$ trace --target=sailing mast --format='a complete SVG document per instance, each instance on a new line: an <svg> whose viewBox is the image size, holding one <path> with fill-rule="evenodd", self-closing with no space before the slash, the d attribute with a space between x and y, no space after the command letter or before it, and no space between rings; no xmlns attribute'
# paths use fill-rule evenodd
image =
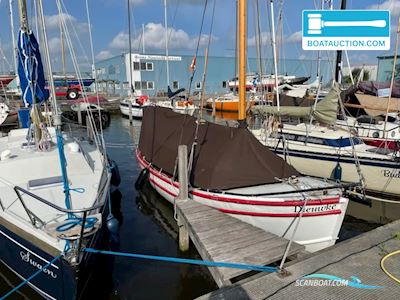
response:
<svg viewBox="0 0 400 300"><path fill-rule="evenodd" d="M13 56L13 58L15 75L17 75L18 69L18 67L16 57L16 47L15 40L16 42L14 27L13 8L13 0L9 0L9 12L10 18L11 32L13 51L12 50Z"/></svg>
<svg viewBox="0 0 400 300"><path fill-rule="evenodd" d="M169 74L169 62L168 41L169 37L168 35L168 31L167 12L167 0L164 0L164 11L165 37L165 45L166 63L166 67L167 85L167 93L168 93L170 81Z"/></svg>
<svg viewBox="0 0 400 300"><path fill-rule="evenodd" d="M238 118L239 122L245 123L246 115L246 55L247 57L246 48L246 42L247 18L246 20L247 14L247 0L239 0L238 3L239 38L239 84L238 88L239 96L239 113Z"/></svg>
<svg viewBox="0 0 400 300"><path fill-rule="evenodd" d="M134 90L133 83L132 64L132 51L131 32L131 17L130 0L127 0L128 8L128 27L129 45L129 66L130 84L130 88L129 90L130 98L133 98Z"/></svg>
<svg viewBox="0 0 400 300"><path fill-rule="evenodd" d="M273 54L274 68L274 74L276 95L277 105L277 109L279 115L280 109L279 89L278 76L277 58L276 41L275 33L274 14L274 7L273 0L270 1L271 17L271 21L272 41Z"/></svg>
<svg viewBox="0 0 400 300"><path fill-rule="evenodd" d="M339 50L337 52L336 62L335 75L335 81L339 83L341 82L341 78L342 60L342 52L343 51ZM346 9L346 0L342 0L340 9L342 10ZM350 71L351 73L351 70Z"/></svg>

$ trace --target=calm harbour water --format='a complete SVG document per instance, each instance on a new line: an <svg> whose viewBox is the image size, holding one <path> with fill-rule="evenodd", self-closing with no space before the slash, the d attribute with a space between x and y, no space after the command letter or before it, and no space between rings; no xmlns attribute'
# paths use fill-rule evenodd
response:
<svg viewBox="0 0 400 300"><path fill-rule="evenodd" d="M120 251L143 254L201 259L193 244L189 252L183 254L179 250L177 240L177 226L173 216L173 207L153 190L150 186L146 185L140 195L133 186L140 171L133 153L139 138L141 121L135 121L130 127L129 120L114 114L111 121L111 126L105 130L105 139L108 146L108 153L118 164L122 180L119 189L113 192L113 199L117 204L120 200L120 209L123 220L120 229ZM217 288L211 276L205 267L160 262L119 257L113 259L108 257L100 257L95 274L91 279L82 299L192 299L211 291ZM378 224L370 224L347 216L340 235L342 240L374 228ZM12 285L18 284L20 280L0 265L0 296L10 290ZM29 287L24 287L19 294L15 293L8 299L42 299L37 295Z"/></svg>

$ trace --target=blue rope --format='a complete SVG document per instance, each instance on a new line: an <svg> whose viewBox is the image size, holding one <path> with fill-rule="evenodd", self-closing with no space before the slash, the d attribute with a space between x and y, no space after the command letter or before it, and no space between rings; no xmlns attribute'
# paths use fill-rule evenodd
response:
<svg viewBox="0 0 400 300"><path fill-rule="evenodd" d="M11 290L1 297L0 300L2 300L8 297L23 286L29 282L35 277L45 270L52 264L62 256L62 254L61 254L57 256L51 261L47 264L41 269L40 269L33 274Z"/></svg>
<svg viewBox="0 0 400 300"><path fill-rule="evenodd" d="M61 170L63 179L64 186L65 200L66 207L67 209L71 209L70 196L70 191L67 174L66 164L66 160L64 152L64 141L60 131L57 127L56 131L57 143L60 162L61 166ZM72 218L73 214L72 213L68 213L69 218Z"/></svg>
<svg viewBox="0 0 400 300"><path fill-rule="evenodd" d="M63 232L71 229L76 226L81 224L83 222L83 218L79 218L74 216L74 218L70 219L71 220L61 225L56 228L56 231L61 232ZM96 217L87 217L84 226L85 229L89 228L94 227L94 226L98 220Z"/></svg>
<svg viewBox="0 0 400 300"><path fill-rule="evenodd" d="M98 250L91 248L86 248L85 251L90 253L94 253L111 255L127 257L143 259L154 260L176 263L181 263L197 265L202 265L210 267L224 267L240 269L251 270L263 272L277 272L277 267L266 266L246 264L241 263L221 262L217 262L201 260L189 259L170 257L162 256L158 256L138 254L120 252L110 251Z"/></svg>

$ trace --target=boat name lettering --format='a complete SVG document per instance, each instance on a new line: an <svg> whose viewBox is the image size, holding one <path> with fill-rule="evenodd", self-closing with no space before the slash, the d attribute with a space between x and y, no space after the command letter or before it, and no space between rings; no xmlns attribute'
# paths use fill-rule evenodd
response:
<svg viewBox="0 0 400 300"><path fill-rule="evenodd" d="M336 209L337 204L325 204L327 205L311 206L306 206L304 212L307 213L314 213L330 211ZM303 207L302 205L296 205L294 209L295 212L298 213L302 211Z"/></svg>
<svg viewBox="0 0 400 300"><path fill-rule="evenodd" d="M51 276L53 279L57 278L57 274L54 274L53 271L50 270L46 268L43 268L43 266L37 262L32 259L29 252L26 252L20 251L21 260L27 263L40 270L44 269L43 270L42 272L46 274Z"/></svg>
<svg viewBox="0 0 400 300"><path fill-rule="evenodd" d="M396 178L400 178L400 170L387 169L383 169L382 172L384 177Z"/></svg>

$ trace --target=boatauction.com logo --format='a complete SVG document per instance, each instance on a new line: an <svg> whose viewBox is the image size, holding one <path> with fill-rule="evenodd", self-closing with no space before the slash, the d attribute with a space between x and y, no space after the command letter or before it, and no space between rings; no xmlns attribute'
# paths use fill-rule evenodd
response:
<svg viewBox="0 0 400 300"><path fill-rule="evenodd" d="M390 11L386 10L334 10L328 11L322 10L303 10L303 16L302 46L303 50L390 50Z"/></svg>
<svg viewBox="0 0 400 300"><path fill-rule="evenodd" d="M323 274L311 274L304 277L295 281L295 286L302 287L310 286L313 287L323 287L327 286L338 287L351 287L363 289L378 289L383 288L383 286L367 285L363 284L359 278L355 276L350 277L351 280L341 278L333 275Z"/></svg>

